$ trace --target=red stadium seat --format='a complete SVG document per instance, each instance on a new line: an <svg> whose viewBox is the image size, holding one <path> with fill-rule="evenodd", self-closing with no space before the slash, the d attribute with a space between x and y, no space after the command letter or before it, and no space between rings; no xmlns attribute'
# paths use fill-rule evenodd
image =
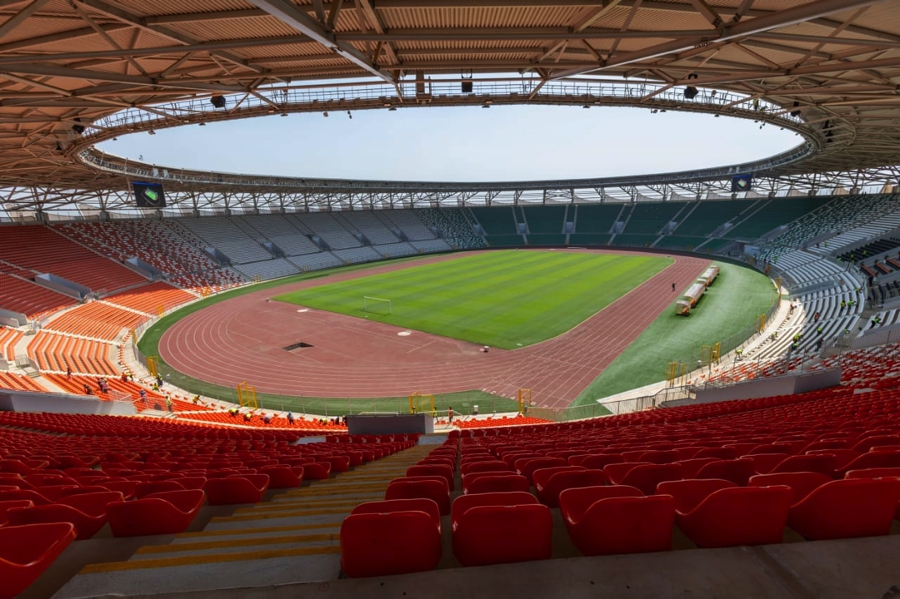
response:
<svg viewBox="0 0 900 599"><path fill-rule="evenodd" d="M813 491L804 499L791 508L788 526L810 540L821 540L884 535L888 534L900 499L900 479L847 479L827 482Z"/></svg>
<svg viewBox="0 0 900 599"><path fill-rule="evenodd" d="M623 496L600 499L591 504L578 520L565 516L566 525L573 543L586 556L667 551L671 549L672 532L675 515L675 500L667 494L647 497L635 497Z"/></svg>
<svg viewBox="0 0 900 599"><path fill-rule="evenodd" d="M21 526L7 526L0 529L0 599L12 599L30 586L54 561L76 537L75 527L68 523L52 523Z"/></svg>
<svg viewBox="0 0 900 599"><path fill-rule="evenodd" d="M657 487L657 493L671 495L675 501L675 507L679 512L686 513L694 509L712 493L721 489L735 487L733 482L721 479L686 479L675 481L662 481Z"/></svg>
<svg viewBox="0 0 900 599"><path fill-rule="evenodd" d="M845 475L845 479L862 479L885 478L900 478L900 467L884 467L882 468L873 468L848 471Z"/></svg>
<svg viewBox="0 0 900 599"><path fill-rule="evenodd" d="M505 492L483 493L471 495L463 495L456 498L453 502L451 509L451 528L455 525L466 511L474 507L489 506L531 505L539 503L535 496L527 492L518 491L520 492Z"/></svg>
<svg viewBox="0 0 900 599"><path fill-rule="evenodd" d="M701 450L692 457L697 458L705 458L709 457L718 459L719 460L734 460L737 456L735 449L728 447L709 447Z"/></svg>
<svg viewBox="0 0 900 599"><path fill-rule="evenodd" d="M682 477L685 479L691 479L696 478L696 475L702 467L711 462L719 461L718 458L706 457L708 458L694 458L683 460L676 462L682 466Z"/></svg>
<svg viewBox="0 0 900 599"><path fill-rule="evenodd" d="M110 503L124 501L124 497L122 493L118 492L105 491L67 496L59 500L60 504L72 507L84 513L94 517L106 517L106 506Z"/></svg>
<svg viewBox="0 0 900 599"><path fill-rule="evenodd" d="M643 452L636 461L643 462L647 462L655 464L666 464L679 461L680 455L677 450L652 450Z"/></svg>
<svg viewBox="0 0 900 599"><path fill-rule="evenodd" d="M463 476L471 473L480 472L491 472L495 471L500 472L513 472L513 469L509 467L506 463L498 460L491 460L461 464L460 471Z"/></svg>
<svg viewBox="0 0 900 599"><path fill-rule="evenodd" d="M28 500L9 500L7 501L0 501L0 526L3 526L8 523L7 512L12 509L19 508L31 507L35 504Z"/></svg>
<svg viewBox="0 0 900 599"><path fill-rule="evenodd" d="M0 502L16 500L27 500L32 502L34 506L43 505L50 505L52 502L39 492L30 490L20 490L16 491L0 491Z"/></svg>
<svg viewBox="0 0 900 599"><path fill-rule="evenodd" d="M454 491L454 475L453 470L450 466L436 465L417 465L407 468L406 477L426 476L439 476L445 478L448 483L448 487L451 492Z"/></svg>
<svg viewBox="0 0 900 599"><path fill-rule="evenodd" d="M180 491L163 492L133 501L112 503L107 506L107 513L112 534L117 537L143 536L165 534L177 534L185 531L201 508L206 497L202 490L183 490Z"/></svg>
<svg viewBox="0 0 900 599"><path fill-rule="evenodd" d="M694 478L713 478L729 480L739 486L746 486L750 477L756 474L753 460L749 458L744 459L730 460L721 460L704 465Z"/></svg>
<svg viewBox="0 0 900 599"><path fill-rule="evenodd" d="M815 472L784 472L761 475L757 475L750 478L749 485L759 487L779 485L787 485L793 490L792 505L798 503L804 499L815 489L833 480L832 478L823 474Z"/></svg>
<svg viewBox="0 0 900 599"><path fill-rule="evenodd" d="M136 497L140 499L154 493L174 491L184 490L186 488L175 481L155 481L151 482L141 482L136 485Z"/></svg>
<svg viewBox="0 0 900 599"><path fill-rule="evenodd" d="M603 470L604 471L611 483L618 485L630 471L639 466L653 464L638 462L624 462L622 463L615 463L605 466Z"/></svg>
<svg viewBox="0 0 900 599"><path fill-rule="evenodd" d="M136 495L137 483L132 481L123 480L121 481L104 481L98 485L101 486L111 491L116 491L121 492L124 496L125 500L129 500L137 496Z"/></svg>
<svg viewBox="0 0 900 599"><path fill-rule="evenodd" d="M552 517L548 507L539 504L505 506L476 506L465 510L453 526L453 543L455 557L464 566L475 566L538 560L550 558L552 547Z"/></svg>
<svg viewBox="0 0 900 599"><path fill-rule="evenodd" d="M205 487L209 505L224 505L257 503L261 501L268 486L268 476L248 474L249 475L234 475L223 478L207 480Z"/></svg>
<svg viewBox="0 0 900 599"><path fill-rule="evenodd" d="M344 574L351 578L394 575L433 570L441 558L441 534L434 524L432 517L422 511L402 511L389 513L368 513L352 514L343 521L340 531L341 565Z"/></svg>
<svg viewBox="0 0 900 599"><path fill-rule="evenodd" d="M515 465L518 473L528 478L529 484L533 484L532 478L534 471L544 468L563 466L567 465L566 461L562 458L552 457L542 457L538 458L522 460L517 461Z"/></svg>
<svg viewBox="0 0 900 599"><path fill-rule="evenodd" d="M872 468L895 467L900 467L900 451L874 451L861 455L837 470L836 474L842 477L847 471Z"/></svg>
<svg viewBox="0 0 900 599"><path fill-rule="evenodd" d="M549 507L559 507L559 494L568 489L585 487L606 486L609 482L605 474L599 470L579 470L577 471L564 471L555 473L543 484L536 487L536 492L541 502Z"/></svg>
<svg viewBox="0 0 900 599"><path fill-rule="evenodd" d="M385 500L426 498L431 499L438 505L441 515L449 515L450 509L449 489L445 480L430 480L401 478L392 480L388 485L385 495Z"/></svg>
<svg viewBox="0 0 900 599"><path fill-rule="evenodd" d="M657 485L662 481L681 480L682 476L682 470L680 464L674 463L668 464L643 464L632 469L619 480L618 484L635 487L639 489L646 495L652 495L656 493Z"/></svg>
<svg viewBox="0 0 900 599"><path fill-rule="evenodd" d="M770 472L775 473L800 472L817 472L833 479L835 467L835 460L834 456L823 454L821 455L796 455L787 457L784 461L781 462Z"/></svg>
<svg viewBox="0 0 900 599"><path fill-rule="evenodd" d="M350 466L350 458L346 456L330 456L324 458L324 461L328 462L332 465L331 472L345 472L349 470Z"/></svg>
<svg viewBox="0 0 900 599"><path fill-rule="evenodd" d="M784 453L760 453L751 455L743 456L742 459L752 459L754 464L754 469L757 474L765 474L769 473L782 462L791 457Z"/></svg>
<svg viewBox="0 0 900 599"><path fill-rule="evenodd" d="M441 531L441 515L438 505L433 500L424 498L419 498L415 499L403 499L376 501L361 503L351 510L351 515L358 514L408 512L415 511L424 512L431 517L438 531Z"/></svg>
<svg viewBox="0 0 900 599"><path fill-rule="evenodd" d="M708 548L781 543L793 493L789 487L783 486L769 487L738 487L724 488L712 493L690 512L676 512L676 524L699 547Z"/></svg>
<svg viewBox="0 0 900 599"><path fill-rule="evenodd" d="M106 523L107 519L105 513L100 516L91 516L71 506L60 504L27 507L8 510L7 517L11 525L15 526L61 522L70 523L75 526L77 534L76 539L80 540L92 538Z"/></svg>
<svg viewBox="0 0 900 599"><path fill-rule="evenodd" d="M312 463L303 464L304 472L304 477L308 480L324 480L330 478L331 468L331 462L314 462Z"/></svg>
<svg viewBox="0 0 900 599"><path fill-rule="evenodd" d="M278 489L282 489L299 487L302 483L304 474L304 467L291 467L283 465L277 466L266 466L258 469L258 473L269 476L269 488Z"/></svg>
<svg viewBox="0 0 900 599"><path fill-rule="evenodd" d="M597 501L612 497L642 497L643 493L638 488L621 485L613 485L611 486L581 487L567 489L561 492L559 499L560 510L567 527L581 520L591 505ZM570 537L572 532L570 527Z"/></svg>
<svg viewBox="0 0 900 599"><path fill-rule="evenodd" d="M623 463L625 458L620 454L595 454L583 459L579 465L585 468L603 470L608 465L612 464Z"/></svg>
<svg viewBox="0 0 900 599"><path fill-rule="evenodd" d="M508 473L483 473L487 476L481 476L471 481L465 489L465 494L477 494L499 492L512 492L517 491L528 492L530 488L527 478L518 474Z"/></svg>

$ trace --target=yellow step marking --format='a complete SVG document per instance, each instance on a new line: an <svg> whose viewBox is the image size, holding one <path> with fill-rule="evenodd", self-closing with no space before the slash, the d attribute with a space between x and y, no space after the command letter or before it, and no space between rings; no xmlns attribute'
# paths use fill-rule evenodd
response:
<svg viewBox="0 0 900 599"><path fill-rule="evenodd" d="M340 527L341 522L326 522L322 523L279 526L273 527L250 528L244 529L216 530L182 533L174 536L178 539L185 538L202 538L214 536L238 536L252 534L262 534L272 532L286 532Z"/></svg>
<svg viewBox="0 0 900 599"><path fill-rule="evenodd" d="M270 512L255 514L246 514L224 517L214 517L210 522L234 522L297 517L305 517L323 515L349 514L349 510L343 509L306 511L301 510L282 512Z"/></svg>
<svg viewBox="0 0 900 599"><path fill-rule="evenodd" d="M203 541L165 545L144 546L135 553L140 555L172 553L177 552L197 551L245 546L269 545L293 543L308 543L326 541L340 541L340 533L321 533L319 534L295 535L271 537L262 537L237 540L211 541Z"/></svg>
<svg viewBox="0 0 900 599"><path fill-rule="evenodd" d="M221 563L313 555L330 554L336 554L340 552L340 546L323 546L319 547L306 547L278 550L264 550L248 552L228 553L208 555L182 556L130 561L88 565L81 570L80 574L102 573L156 568L169 568L179 566L193 566L205 564Z"/></svg>

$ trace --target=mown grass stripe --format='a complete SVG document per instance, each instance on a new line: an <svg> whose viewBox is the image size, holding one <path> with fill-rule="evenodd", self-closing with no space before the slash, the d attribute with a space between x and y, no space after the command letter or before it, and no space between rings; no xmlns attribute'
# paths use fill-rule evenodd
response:
<svg viewBox="0 0 900 599"><path fill-rule="evenodd" d="M564 252L543 252L511 250L473 254L454 260L416 266L398 271L368 276L280 295L278 300L370 319L468 341L509 349L532 344L558 335L570 329L673 263L670 258L651 256ZM392 299L393 315L363 312L362 298L367 295Z"/></svg>

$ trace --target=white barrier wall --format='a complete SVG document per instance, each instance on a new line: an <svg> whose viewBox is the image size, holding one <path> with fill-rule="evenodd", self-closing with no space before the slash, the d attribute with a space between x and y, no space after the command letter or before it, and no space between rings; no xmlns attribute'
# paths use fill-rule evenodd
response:
<svg viewBox="0 0 900 599"><path fill-rule="evenodd" d="M841 375L841 367L796 375L752 380L721 388L713 388L697 391L695 399L684 403L709 403L740 399L752 399L807 392L835 386L840 383ZM678 405L675 401L667 405Z"/></svg>
<svg viewBox="0 0 900 599"><path fill-rule="evenodd" d="M136 415L136 410L131 402L105 401L85 396L6 390L0 390L0 411L33 412L114 415Z"/></svg>

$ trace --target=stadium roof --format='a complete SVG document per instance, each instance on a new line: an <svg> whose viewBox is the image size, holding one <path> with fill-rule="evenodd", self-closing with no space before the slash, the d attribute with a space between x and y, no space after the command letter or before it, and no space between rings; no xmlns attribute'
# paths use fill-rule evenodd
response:
<svg viewBox="0 0 900 599"><path fill-rule="evenodd" d="M393 109L414 105L474 105L543 103L626 105L723 113L794 128L806 141L777 160L747 166L761 176L784 177L874 169L896 181L900 151L900 0L517 0L153 0L0 0L0 167L6 187L100 190L124 189L135 172L170 179L172 187L201 191L238 182L229 176L174 177L170 172L100 156L91 146L98 141L133 131L266 114L337 109ZM283 178L272 187L313 188L322 181ZM682 180L723 177L728 173L695 173ZM683 96L687 85L701 90L694 99ZM368 182L343 182L344 188L367 187ZM225 107L215 108L210 99L222 95ZM471 94L460 88L470 78L474 84Z"/></svg>

